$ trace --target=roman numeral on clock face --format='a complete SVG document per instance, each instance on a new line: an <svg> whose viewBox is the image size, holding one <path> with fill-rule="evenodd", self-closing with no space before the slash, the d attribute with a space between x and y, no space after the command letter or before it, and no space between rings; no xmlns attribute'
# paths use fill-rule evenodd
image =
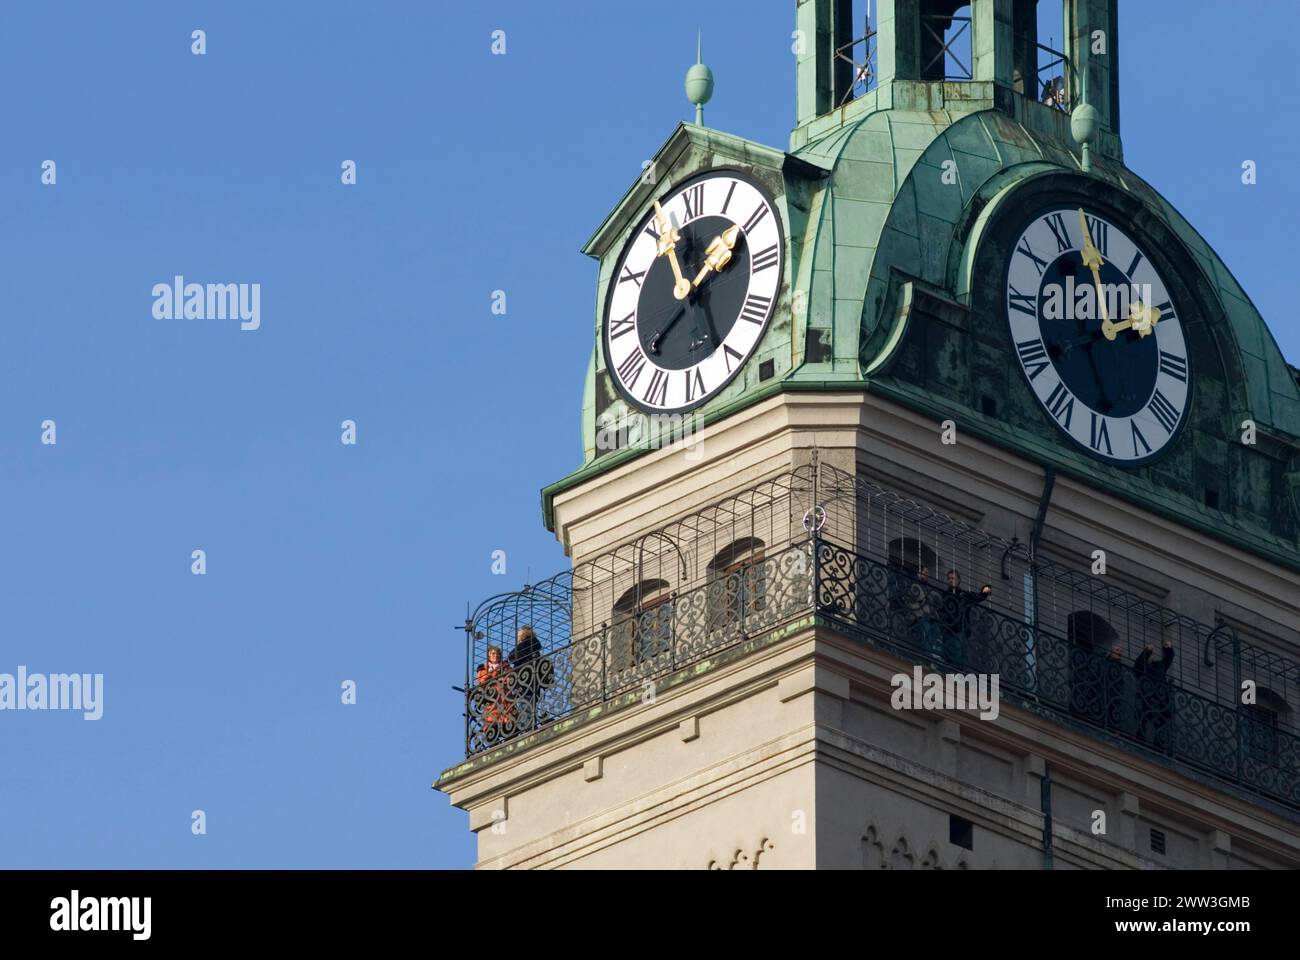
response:
<svg viewBox="0 0 1300 960"><path fill-rule="evenodd" d="M1068 430L1071 423L1074 404L1074 397L1068 391L1063 383L1059 383L1049 396L1046 403L1052 415Z"/></svg>
<svg viewBox="0 0 1300 960"><path fill-rule="evenodd" d="M1070 239L1067 225L1062 213L1058 212L1045 217L1044 221L1050 229L1058 247L1058 252L1063 252L1072 249L1072 243Z"/></svg>
<svg viewBox="0 0 1300 960"><path fill-rule="evenodd" d="M775 266L778 260L777 248L775 244L758 253L754 254L751 267L751 272L756 273L762 270Z"/></svg>
<svg viewBox="0 0 1300 960"><path fill-rule="evenodd" d="M612 322L610 328L610 339L612 340L635 329L635 319L636 313L635 310L622 319L617 319Z"/></svg>
<svg viewBox="0 0 1300 960"><path fill-rule="evenodd" d="M740 313L740 318L760 325L763 323L771 303L771 298L755 294L749 294Z"/></svg>
<svg viewBox="0 0 1300 960"><path fill-rule="evenodd" d="M635 386L640 374L646 363L646 358L639 347L633 349L632 353L618 367L617 371L620 381L630 390Z"/></svg>
<svg viewBox="0 0 1300 960"><path fill-rule="evenodd" d="M1185 357L1180 357L1165 351L1160 351L1160 371L1182 382L1187 382L1187 362Z"/></svg>
<svg viewBox="0 0 1300 960"><path fill-rule="evenodd" d="M1020 359L1028 377L1032 381L1047 368L1051 365L1044 346L1040 339L1032 339L1017 343L1017 348Z"/></svg>
<svg viewBox="0 0 1300 960"><path fill-rule="evenodd" d="M684 222L688 222L700 216L703 212L705 183L700 183L688 189L683 195L685 210Z"/></svg>
<svg viewBox="0 0 1300 960"><path fill-rule="evenodd" d="M1151 453L1151 448L1137 426L1135 421L1130 420L1134 457ZM1142 448L1141 453L1138 448L1140 442Z"/></svg>
<svg viewBox="0 0 1300 960"><path fill-rule="evenodd" d="M768 213L768 207L764 204L760 204L753 212L743 225L743 229L746 234L752 232Z"/></svg>
<svg viewBox="0 0 1300 960"><path fill-rule="evenodd" d="M638 273L633 273L629 267L625 265L623 274L619 279L619 283L625 282L630 280L634 282L639 289L641 285L642 278L646 275L646 271L642 271Z"/></svg>
<svg viewBox="0 0 1300 960"><path fill-rule="evenodd" d="M724 202L721 212L724 216L727 212L733 195L737 185L737 181L732 180Z"/></svg>
<svg viewBox="0 0 1300 960"><path fill-rule="evenodd" d="M1021 294L1014 286L1010 286L1009 306L1012 308L1036 317L1037 313L1035 303L1035 296L1032 294Z"/></svg>
<svg viewBox="0 0 1300 960"><path fill-rule="evenodd" d="M734 358L738 364L744 360L743 355L724 343L723 348L728 374L732 371L731 359Z"/></svg>
<svg viewBox="0 0 1300 960"><path fill-rule="evenodd" d="M1179 412L1161 391L1157 390L1147 408L1165 429L1167 433L1172 433L1178 422Z"/></svg>
<svg viewBox="0 0 1300 960"><path fill-rule="evenodd" d="M705 386L698 367L693 370L689 370L683 371L686 381L686 399L688 403L693 401L698 396L703 396L706 391Z"/></svg>
<svg viewBox="0 0 1300 960"><path fill-rule="evenodd" d="M643 399L647 404L661 406L666 405L668 384L668 372L657 368L653 375Z"/></svg>
<svg viewBox="0 0 1300 960"><path fill-rule="evenodd" d="M1093 243L1097 248L1100 253L1104 256L1108 256L1108 224L1098 218L1088 217L1087 219L1089 230Z"/></svg>
<svg viewBox="0 0 1300 960"><path fill-rule="evenodd" d="M1109 456L1113 455L1106 419L1091 411L1090 438L1090 445L1093 450L1100 451L1104 443L1105 454Z"/></svg>
<svg viewBox="0 0 1300 960"><path fill-rule="evenodd" d="M1022 254L1030 259L1034 264L1040 277L1048 265L1047 261L1039 257L1034 253L1027 240L1022 238L1020 245L1016 247L1017 252Z"/></svg>

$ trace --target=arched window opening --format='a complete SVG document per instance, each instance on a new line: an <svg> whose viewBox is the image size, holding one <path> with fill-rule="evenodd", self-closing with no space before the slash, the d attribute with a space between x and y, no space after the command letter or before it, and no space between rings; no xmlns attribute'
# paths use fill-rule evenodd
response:
<svg viewBox="0 0 1300 960"><path fill-rule="evenodd" d="M1106 655L1112 645L1118 639L1118 634L1106 619L1090 611L1077 611L1067 616L1067 636L1071 643L1091 653Z"/></svg>
<svg viewBox="0 0 1300 960"><path fill-rule="evenodd" d="M1282 697L1267 688L1256 687L1256 703L1244 705L1244 741L1247 754L1252 760L1272 765L1277 763L1279 743L1278 726L1286 722L1290 707Z"/></svg>
<svg viewBox="0 0 1300 960"><path fill-rule="evenodd" d="M611 663L618 670L652 659L668 650L671 644L672 616L672 594L669 582L661 579L650 579L641 581L623 593L613 606L611 630Z"/></svg>
<svg viewBox="0 0 1300 960"><path fill-rule="evenodd" d="M743 625L744 619L762 611L765 607L766 581L765 544L762 540L750 537L737 540L718 552L708 565L709 588L708 593L709 631L727 629Z"/></svg>
<svg viewBox="0 0 1300 960"><path fill-rule="evenodd" d="M890 565L900 567L913 575L917 575L922 572L928 577L933 576L938 564L935 551L914 537L900 537L890 540L888 553Z"/></svg>
<svg viewBox="0 0 1300 960"><path fill-rule="evenodd" d="M1111 726L1114 689L1122 667L1109 661L1107 655L1119 635L1106 619L1090 611L1081 610L1069 614L1066 619L1068 647L1067 652L1070 711L1092 722Z"/></svg>
<svg viewBox="0 0 1300 960"><path fill-rule="evenodd" d="M908 606L906 595L918 580L925 588L938 586L933 577L938 565L936 552L915 537L899 537L891 540L888 546L888 564L890 572L890 598L891 608L901 610Z"/></svg>
<svg viewBox="0 0 1300 960"><path fill-rule="evenodd" d="M920 17L920 57L921 79L931 81L951 80L956 81L973 79L971 12L969 0L923 0Z"/></svg>

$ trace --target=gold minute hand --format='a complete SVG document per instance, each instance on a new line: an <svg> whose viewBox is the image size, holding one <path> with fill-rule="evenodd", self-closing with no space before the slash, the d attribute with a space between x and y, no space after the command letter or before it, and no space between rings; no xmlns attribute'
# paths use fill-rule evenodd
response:
<svg viewBox="0 0 1300 960"><path fill-rule="evenodd" d="M683 276L674 248L679 238L679 233L664 214L659 200L655 200L654 205L659 234L657 244L659 256L667 255L675 278L673 293L676 299L681 300L688 296L692 288L691 282Z"/></svg>
<svg viewBox="0 0 1300 960"><path fill-rule="evenodd" d="M1078 209L1080 226L1083 237L1083 244L1081 255L1083 264L1090 269L1093 277L1099 305L1103 320L1102 329L1104 334L1110 326L1111 322L1109 318L1107 305L1100 277L1100 268L1104 263L1101 253L1093 244L1083 208ZM1113 334L1107 334L1107 339L1113 339Z"/></svg>

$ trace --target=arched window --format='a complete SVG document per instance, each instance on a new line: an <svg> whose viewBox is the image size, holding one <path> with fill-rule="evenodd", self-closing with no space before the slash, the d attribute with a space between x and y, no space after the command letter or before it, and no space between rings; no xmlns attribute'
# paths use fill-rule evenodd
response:
<svg viewBox="0 0 1300 960"><path fill-rule="evenodd" d="M1247 755L1250 759L1271 765L1277 763L1278 749L1278 727L1280 721L1284 722L1291 708L1282 697L1267 688L1256 687L1256 703L1244 705L1244 741Z"/></svg>
<svg viewBox="0 0 1300 960"><path fill-rule="evenodd" d="M739 539L718 552L708 565L708 614L710 631L742 627L745 619L765 610L766 573L764 541L753 537Z"/></svg>
<svg viewBox="0 0 1300 960"><path fill-rule="evenodd" d="M914 575L923 569L928 576L935 576L938 564L937 557L934 551L915 537L898 537L889 542L889 560L891 565L902 567Z"/></svg>
<svg viewBox="0 0 1300 960"><path fill-rule="evenodd" d="M1075 611L1067 616L1067 655L1070 710L1074 713L1095 723L1106 724L1111 715L1119 666L1108 664L1107 655L1118 634L1106 619L1090 611Z"/></svg>
<svg viewBox="0 0 1300 960"><path fill-rule="evenodd" d="M915 537L899 537L890 541L888 546L889 570L889 600L891 613L907 614L921 595L917 590L937 587L939 583L934 579L938 564L936 553Z"/></svg>
<svg viewBox="0 0 1300 960"><path fill-rule="evenodd" d="M1102 617L1090 611L1076 611L1067 616L1067 636L1071 644L1096 654L1105 655L1118 636L1113 627Z"/></svg>
<svg viewBox="0 0 1300 960"><path fill-rule="evenodd" d="M921 43L920 72L921 79L933 81L952 80L971 80L973 75L971 13L969 0L924 0L920 6L921 20L920 39Z"/></svg>
<svg viewBox="0 0 1300 960"><path fill-rule="evenodd" d="M624 592L614 605L611 629L611 666L615 669L624 669L651 659L668 650L671 644L672 612L670 583L661 579L649 579L640 582Z"/></svg>

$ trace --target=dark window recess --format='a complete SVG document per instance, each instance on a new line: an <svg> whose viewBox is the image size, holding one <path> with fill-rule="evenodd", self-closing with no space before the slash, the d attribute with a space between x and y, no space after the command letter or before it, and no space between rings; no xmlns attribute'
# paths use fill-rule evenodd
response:
<svg viewBox="0 0 1300 960"><path fill-rule="evenodd" d="M761 362L759 368L759 381L765 381L771 379L774 375L774 359L769 359Z"/></svg>
<svg viewBox="0 0 1300 960"><path fill-rule="evenodd" d="M973 850L973 822L954 815L950 815L950 843L968 850Z"/></svg>
<svg viewBox="0 0 1300 960"><path fill-rule="evenodd" d="M1219 509L1219 494L1217 490L1207 488L1205 492L1205 504L1210 508L1215 510Z"/></svg>
<svg viewBox="0 0 1300 960"><path fill-rule="evenodd" d="M1152 852L1162 855L1166 854L1166 836L1164 832L1155 828L1150 828L1150 848Z"/></svg>
<svg viewBox="0 0 1300 960"><path fill-rule="evenodd" d="M832 353L830 343L823 340L823 333L829 341L831 331L810 327L806 331L805 356L806 361L811 363L829 361L832 357Z"/></svg>
<svg viewBox="0 0 1300 960"><path fill-rule="evenodd" d="M987 395L983 395L981 399L981 408L982 412L985 416L996 417L996 401L991 397Z"/></svg>

